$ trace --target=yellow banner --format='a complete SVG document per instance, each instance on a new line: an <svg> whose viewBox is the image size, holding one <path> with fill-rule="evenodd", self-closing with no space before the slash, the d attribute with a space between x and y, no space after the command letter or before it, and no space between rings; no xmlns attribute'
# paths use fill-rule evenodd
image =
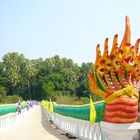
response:
<svg viewBox="0 0 140 140"><path fill-rule="evenodd" d="M90 97L90 122L93 123L96 121L96 112L93 102L91 98L91 95Z"/></svg>

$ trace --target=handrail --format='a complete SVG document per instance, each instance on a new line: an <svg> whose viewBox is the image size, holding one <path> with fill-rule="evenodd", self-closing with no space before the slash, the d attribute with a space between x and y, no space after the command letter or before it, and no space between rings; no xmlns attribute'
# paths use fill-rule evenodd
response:
<svg viewBox="0 0 140 140"><path fill-rule="evenodd" d="M101 132L100 123L96 123L92 124L88 121L77 119L71 117L63 116L59 114L52 112L52 113L47 110L42 106L44 110L45 111L48 118L50 120L60 129L66 133L72 134L71 135L81 139L82 140L103 140L102 137Z"/></svg>
<svg viewBox="0 0 140 140"><path fill-rule="evenodd" d="M137 133L140 128L140 123L135 122L137 123L120 124L116 124L100 121L102 122L100 122L91 123L88 121L77 119L70 117L65 116L52 112L51 112L48 110L43 106L42 106L44 109L49 120L51 120L58 128L66 133L70 134L75 137L76 137L82 140L121 140L133 140L133 137L138 137L138 135Z"/></svg>
<svg viewBox="0 0 140 140"><path fill-rule="evenodd" d="M60 105L50 101L51 102L47 101L42 101L41 103L45 108L51 112L52 112L65 116L74 118L83 120L90 121L90 106L89 104L81 105L64 105L60 104ZM97 116L95 122L99 122L103 120L103 116L105 108L105 104L104 101L98 101L100 102L95 102L94 105Z"/></svg>
<svg viewBox="0 0 140 140"><path fill-rule="evenodd" d="M24 118L24 115L26 111L26 107L25 109L22 109L20 114L18 114L18 112L11 113L5 114L7 115L0 116L0 131L2 131L13 126L14 124L23 118Z"/></svg>

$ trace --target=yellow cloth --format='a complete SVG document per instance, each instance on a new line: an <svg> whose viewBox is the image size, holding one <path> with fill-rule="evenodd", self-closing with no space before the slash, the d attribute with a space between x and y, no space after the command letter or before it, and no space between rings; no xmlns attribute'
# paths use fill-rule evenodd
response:
<svg viewBox="0 0 140 140"><path fill-rule="evenodd" d="M90 96L90 122L93 123L96 121L96 111L92 100Z"/></svg>
<svg viewBox="0 0 140 140"><path fill-rule="evenodd" d="M53 103L54 102L50 101L49 110L51 112L53 112Z"/></svg>

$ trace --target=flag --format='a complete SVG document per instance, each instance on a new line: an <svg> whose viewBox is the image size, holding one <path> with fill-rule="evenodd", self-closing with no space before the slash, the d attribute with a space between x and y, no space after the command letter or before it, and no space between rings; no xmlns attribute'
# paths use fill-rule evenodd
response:
<svg viewBox="0 0 140 140"><path fill-rule="evenodd" d="M90 122L93 123L96 121L96 112L93 102L91 98L91 95L90 97Z"/></svg>
<svg viewBox="0 0 140 140"><path fill-rule="evenodd" d="M44 107L47 109L48 109L48 101L45 101Z"/></svg>
<svg viewBox="0 0 140 140"><path fill-rule="evenodd" d="M49 108L50 112L53 112L53 103L50 99L50 103Z"/></svg>

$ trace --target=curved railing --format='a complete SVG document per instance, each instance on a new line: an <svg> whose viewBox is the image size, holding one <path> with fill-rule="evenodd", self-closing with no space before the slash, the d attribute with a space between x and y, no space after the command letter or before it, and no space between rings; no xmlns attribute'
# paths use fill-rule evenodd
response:
<svg viewBox="0 0 140 140"><path fill-rule="evenodd" d="M49 120L53 122L57 127L66 133L70 134L75 137L79 138L82 140L109 140L107 139L114 140L121 140L119 139L126 140L126 139L133 140L134 135L135 136L138 137L137 131L140 127L140 123L135 122L137 123L121 124L116 124L108 123L101 120L103 120L103 116L105 105L104 101L94 103L95 110L94 114L95 112L97 115L96 120L94 123L90 122L90 105L88 104L79 106L67 105L59 105L55 103L50 102L42 101L42 106Z"/></svg>
<svg viewBox="0 0 140 140"><path fill-rule="evenodd" d="M14 125L15 123L16 122L20 120L24 117L25 112L27 111L26 107L28 106L27 102L23 101L21 105L21 110L22 111L18 112L18 107L17 109L18 104L17 103L15 104L4 105L0 105L0 131L1 131L10 127ZM30 106L33 106L35 103L34 102L30 102Z"/></svg>
<svg viewBox="0 0 140 140"><path fill-rule="evenodd" d="M103 116L105 105L104 101L96 102L94 104L95 110L97 115L96 119L94 123L90 123L90 104L82 105L60 105L55 103L44 101L42 101L42 104L45 112L48 117L48 119L52 121L57 127L66 133L71 134L71 135L81 139L88 140L93 140L91 139L98 140L103 140L103 136L99 122L103 120Z"/></svg>
<svg viewBox="0 0 140 140"><path fill-rule="evenodd" d="M54 103L53 104L53 112L61 115L70 117L83 120L89 121L90 119L89 120L90 116L90 106L89 104L83 105L61 105ZM97 115L95 123L96 122L98 122L103 120L103 116L105 107L105 105L104 101L99 101L101 102L95 102L94 105Z"/></svg>
<svg viewBox="0 0 140 140"><path fill-rule="evenodd" d="M5 115L9 113L14 113L18 111L17 108L17 102L16 104L4 105L0 105L0 116ZM22 109L26 108L26 104L24 101L21 106Z"/></svg>

